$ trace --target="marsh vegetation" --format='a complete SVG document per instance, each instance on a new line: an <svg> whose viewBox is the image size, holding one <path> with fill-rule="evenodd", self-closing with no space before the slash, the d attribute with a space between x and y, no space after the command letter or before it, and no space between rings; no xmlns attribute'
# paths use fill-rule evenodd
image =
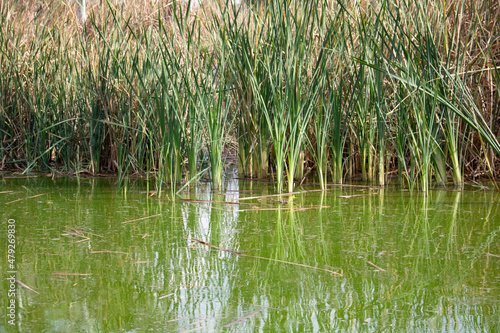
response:
<svg viewBox="0 0 500 333"><path fill-rule="evenodd" d="M274 179L277 192L291 191L309 175L316 175L321 187L355 178L383 185L393 179L408 187L428 191L431 183L462 185L464 180L498 176L498 126L500 70L499 2L458 0L434 1L417 0L347 1L292 0L234 4L205 0L199 6L177 1L88 1L86 24L79 23L75 1L0 1L0 167L70 173L117 173L121 181L132 173L154 178L159 191L167 183L170 195L203 177L209 177L216 188L222 185L225 160L229 153L237 154L240 176Z"/></svg>

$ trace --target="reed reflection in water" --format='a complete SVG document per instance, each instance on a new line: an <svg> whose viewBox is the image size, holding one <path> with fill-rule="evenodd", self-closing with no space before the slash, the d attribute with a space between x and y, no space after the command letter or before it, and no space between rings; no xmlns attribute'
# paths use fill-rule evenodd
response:
<svg viewBox="0 0 500 333"><path fill-rule="evenodd" d="M25 332L114 331L263 331L323 332L330 331L497 331L500 276L498 235L500 228L499 199L497 193L486 191L430 191L428 196L398 190L346 187L279 198L271 197L241 201L241 205L214 202L235 202L244 197L272 195L272 186L229 179L221 192L206 183L183 193L183 198L199 201L175 201L160 200L143 192L146 187L142 181L130 181L127 194L115 187L113 180L99 179L60 179L38 178L34 179L4 179L0 200L3 229L9 217L17 220L17 279L35 291L18 286L18 330ZM45 195L8 204L15 199L46 193ZM195 242L194 238L230 252ZM6 257L2 256L0 264L5 273ZM10 327L2 321L0 330L9 331ZM8 305L5 296L0 302L3 309Z"/></svg>

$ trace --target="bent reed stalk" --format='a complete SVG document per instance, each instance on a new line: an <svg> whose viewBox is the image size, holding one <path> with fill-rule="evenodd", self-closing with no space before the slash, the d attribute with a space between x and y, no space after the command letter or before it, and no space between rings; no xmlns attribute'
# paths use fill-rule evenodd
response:
<svg viewBox="0 0 500 333"><path fill-rule="evenodd" d="M498 178L500 83L499 3L492 1L449 0L445 1L403 0L366 1L274 0L235 4L206 0L196 7L192 1L155 2L87 1L87 18L83 24L78 18L78 2L57 0L44 4L29 0L21 2L0 1L0 168L68 172L117 173L121 181L130 174L155 173L157 190L168 185L172 199L182 183L193 184L207 171L215 187L221 187L227 147L237 147L240 173L250 177L274 177L277 191L292 191L301 180L304 166L315 169L323 189L329 181L342 184L348 175L384 186L390 179L387 175L396 173L402 185L428 191L432 184L462 186L465 179Z"/></svg>

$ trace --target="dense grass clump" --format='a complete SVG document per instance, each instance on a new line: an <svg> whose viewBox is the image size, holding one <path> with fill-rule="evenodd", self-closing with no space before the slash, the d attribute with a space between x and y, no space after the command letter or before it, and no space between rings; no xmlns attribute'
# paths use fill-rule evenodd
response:
<svg viewBox="0 0 500 333"><path fill-rule="evenodd" d="M42 1L3 1L0 5L0 102L1 168L82 173L114 172L122 179L133 173L154 173L158 190L167 183L173 196L183 182L191 184L206 174L217 188L222 185L225 158L229 150L237 150L240 173L250 177L274 177L278 191L291 191L314 169L323 188L329 180L340 184L347 178L357 178L384 185L396 174L402 184L427 191L432 181L445 186L450 178L459 187L468 179L498 176L498 126L500 69L499 10L497 1L421 1L397 0L373 1L258 1L231 5L221 1L205 0L198 7L190 2L135 1L89 1L85 23L77 19L77 3L62 0Z"/></svg>

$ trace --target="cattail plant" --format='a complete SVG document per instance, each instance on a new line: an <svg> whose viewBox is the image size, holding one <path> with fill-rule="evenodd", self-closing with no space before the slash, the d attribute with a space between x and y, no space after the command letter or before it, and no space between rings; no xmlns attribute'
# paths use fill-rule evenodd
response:
<svg viewBox="0 0 500 333"><path fill-rule="evenodd" d="M122 1L55 1L40 6L34 1L0 1L0 167L29 171L57 169L68 174L114 172L122 182L132 173L154 175L159 192L167 185L171 197L209 171L215 187L222 187L228 142L238 150L240 173L253 177L274 177L277 192L292 191L304 176L303 166L315 168L324 189L328 178L337 183L348 181L350 176L384 185L390 180L389 174L397 174L402 186L428 191L434 184L462 186L467 179L481 176L498 177L498 130L500 62L497 38L500 24L497 4L490 0L480 2L457 0L451 5L443 2L396 0L352 2L311 0L305 3L297 0L236 3L206 0L194 7L193 2Z"/></svg>

